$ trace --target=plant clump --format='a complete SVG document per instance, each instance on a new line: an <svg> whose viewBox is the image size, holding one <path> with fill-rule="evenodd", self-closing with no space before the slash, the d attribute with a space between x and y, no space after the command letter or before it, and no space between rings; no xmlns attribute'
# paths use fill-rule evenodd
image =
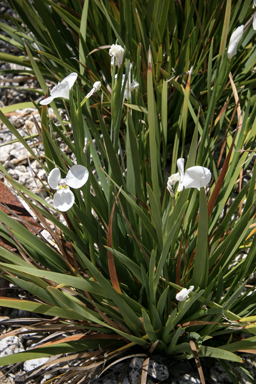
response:
<svg viewBox="0 0 256 384"><path fill-rule="evenodd" d="M254 155L256 133L255 78L256 53L254 39L252 1L239 2L214 0L210 2L192 1L102 1L8 0L18 17L12 17L13 27L0 22L8 37L3 37L19 51L19 56L0 53L0 60L22 64L25 73L38 79L40 89L34 89L35 100L40 95L41 100L10 106L8 113L33 105L40 114L41 120L37 127L38 138L43 145L44 157L38 153L36 144L21 136L9 120L5 109L0 110L0 119L48 175L47 181L41 180L43 187L52 198L52 204L15 181L0 162L0 171L33 213L36 229L13 213L0 210L0 272L2 278L29 293L29 298L0 297L0 306L36 313L46 319L33 330L48 330L49 339L23 352L0 358L0 367L38 358L53 357L46 364L83 357L83 370L71 368L50 382L87 382L114 359L127 355L137 347L146 358L157 352L176 359L195 359L202 383L204 379L200 358L218 359L232 377L227 360L242 364L239 350L255 350L256 292L250 281L256 269L255 215L256 207ZM52 324L60 330L53 342L50 336ZM51 242L40 235L44 229L51 234ZM56 120L52 120L47 106L50 102ZM67 119L61 119L59 108L65 109ZM56 84L48 93L47 80ZM66 151L59 144L65 143Z"/></svg>

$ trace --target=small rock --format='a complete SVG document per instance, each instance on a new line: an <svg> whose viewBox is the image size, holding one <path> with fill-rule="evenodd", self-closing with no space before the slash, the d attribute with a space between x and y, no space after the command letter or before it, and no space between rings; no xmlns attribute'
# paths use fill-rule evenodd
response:
<svg viewBox="0 0 256 384"><path fill-rule="evenodd" d="M25 361L23 365L23 369L27 372L29 372L37 368L46 363L49 359L48 357L42 357L44 358L33 359Z"/></svg>
<svg viewBox="0 0 256 384"><path fill-rule="evenodd" d="M15 143L14 145L14 149L10 151L10 155L16 158L17 159L21 159L26 158L29 154L29 153L26 148L24 148L22 144L18 143Z"/></svg>
<svg viewBox="0 0 256 384"><path fill-rule="evenodd" d="M141 371L138 371L140 370L133 368L135 369L132 369L129 373L129 377L131 384L140 384L141 382Z"/></svg>
<svg viewBox="0 0 256 384"><path fill-rule="evenodd" d="M169 373L167 368L165 365L161 365L152 360L150 360L149 365L148 374L154 378L161 381L168 379L169 375Z"/></svg>
<svg viewBox="0 0 256 384"><path fill-rule="evenodd" d="M4 163L10 159L10 155L9 152L2 150L5 148L3 147L2 146L0 153L0 163L4 164Z"/></svg>
<svg viewBox="0 0 256 384"><path fill-rule="evenodd" d="M53 378L53 374L47 373L49 374L45 374L43 378L40 382L40 384L43 384L44 382Z"/></svg>
<svg viewBox="0 0 256 384"><path fill-rule="evenodd" d="M136 357L132 359L129 366L132 368L138 369L142 369L144 359L142 358L140 358Z"/></svg>
<svg viewBox="0 0 256 384"><path fill-rule="evenodd" d="M32 129L36 126L34 126L34 122L30 121L31 120L26 120L25 123L25 127L27 131L31 134L34 134L34 130Z"/></svg>
<svg viewBox="0 0 256 384"><path fill-rule="evenodd" d="M169 373L168 369L165 365L159 364L152 360L149 361L148 375L160 381L163 381L169 378ZM133 358L130 364L130 367L133 368L132 373L134 379L134 383L136 382L136 378L135 380L136 375L140 376L141 374L141 370L143 366L144 359L142 358L134 357L136 358Z"/></svg>
<svg viewBox="0 0 256 384"><path fill-rule="evenodd" d="M14 380L11 378L7 376L5 376L1 371L0 374L0 383L3 384L14 384Z"/></svg>
<svg viewBox="0 0 256 384"><path fill-rule="evenodd" d="M20 340L17 336L10 336L0 340L0 357L7 356L14 354L14 353L23 352L24 350L23 346Z"/></svg>
<svg viewBox="0 0 256 384"><path fill-rule="evenodd" d="M10 145L8 145L1 147L0 152L0 161L3 165L6 161L9 161L10 157L10 152L14 147L14 145L12 144Z"/></svg>

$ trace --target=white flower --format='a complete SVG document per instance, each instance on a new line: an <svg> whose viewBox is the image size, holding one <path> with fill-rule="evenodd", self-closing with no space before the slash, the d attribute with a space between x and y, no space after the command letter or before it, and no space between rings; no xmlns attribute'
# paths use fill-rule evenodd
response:
<svg viewBox="0 0 256 384"><path fill-rule="evenodd" d="M185 301L188 297L191 291L192 292L194 288L194 286L190 286L189 289L184 288L179 292L176 294L176 300L179 301Z"/></svg>
<svg viewBox="0 0 256 384"><path fill-rule="evenodd" d="M87 100L91 95L100 90L101 86L101 82L100 81L96 81L93 85L93 86L90 92L85 96Z"/></svg>
<svg viewBox="0 0 256 384"><path fill-rule="evenodd" d="M253 29L256 30L256 13L253 18ZM256 6L256 0L254 0L252 8L254 9Z"/></svg>
<svg viewBox="0 0 256 384"><path fill-rule="evenodd" d="M111 66L115 65L114 64L114 58L116 58L116 65L120 68L122 64L124 54L124 50L120 45L116 44L112 44L109 50L109 54L111 57Z"/></svg>
<svg viewBox="0 0 256 384"><path fill-rule="evenodd" d="M244 25L241 25L232 33L229 44L227 53L228 59L231 59L237 52L237 47L243 35L244 27Z"/></svg>
<svg viewBox="0 0 256 384"><path fill-rule="evenodd" d="M55 86L54 86L50 92L50 96L47 98L40 101L41 106L42 105L46 105L52 102L54 98L60 97L65 99L69 99L69 92L72 87L74 84L77 78L77 73L73 72L62 80L62 81Z"/></svg>
<svg viewBox="0 0 256 384"><path fill-rule="evenodd" d="M256 32L256 14L255 12L253 19L253 28ZM256 5L255 4L255 6L256 6Z"/></svg>
<svg viewBox="0 0 256 384"><path fill-rule="evenodd" d="M131 82L131 73L129 72L128 80L127 81L125 85L124 96L124 97L126 100L130 100L131 98L131 92L139 88L139 83L133 79ZM125 79L125 75L123 73L122 78L122 87L123 87ZM117 73L115 76L115 80L117 80Z"/></svg>
<svg viewBox="0 0 256 384"><path fill-rule="evenodd" d="M86 95L81 103L81 108L87 100L96 92L100 90L101 86L101 82L100 81L96 81L93 85L93 86L89 93Z"/></svg>
<svg viewBox="0 0 256 384"><path fill-rule="evenodd" d="M54 205L60 212L65 212L73 206L75 200L73 192L68 188L70 187L76 189L80 188L87 182L89 175L88 169L81 165L73 165L69 170L65 179L61 179L60 169L54 168L49 174L48 179L48 183L51 188L58 191L54 194Z"/></svg>
<svg viewBox="0 0 256 384"><path fill-rule="evenodd" d="M177 165L179 173L174 174L169 177L167 183L167 189L173 196L172 185L179 181L179 185L177 191L180 192L184 189L191 188L197 188L199 191L201 187L205 187L211 180L211 173L209 169L201 166L194 166L189 168L184 172L184 159L180 158L177 161Z"/></svg>

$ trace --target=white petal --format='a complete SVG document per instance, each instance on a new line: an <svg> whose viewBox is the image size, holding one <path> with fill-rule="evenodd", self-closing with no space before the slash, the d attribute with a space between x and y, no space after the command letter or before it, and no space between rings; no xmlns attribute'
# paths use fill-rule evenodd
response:
<svg viewBox="0 0 256 384"><path fill-rule="evenodd" d="M180 181L179 186L178 184L177 192L182 192L183 188L183 181Z"/></svg>
<svg viewBox="0 0 256 384"><path fill-rule="evenodd" d="M111 57L111 65L114 65L114 58L116 58L116 65L119 67L121 67L123 59L124 51L124 50L120 45L116 44L112 44L109 50L109 54Z"/></svg>
<svg viewBox="0 0 256 384"><path fill-rule="evenodd" d="M175 173L177 174L173 174L169 177L167 182L167 186L171 186L175 184L176 182L180 181L180 177L181 179L180 173Z"/></svg>
<svg viewBox="0 0 256 384"><path fill-rule="evenodd" d="M53 189L57 189L58 188L58 184L61 178L60 171L58 168L55 168L49 173L48 178L48 182L49 186Z"/></svg>
<svg viewBox="0 0 256 384"><path fill-rule="evenodd" d="M139 88L139 83L134 80L130 84L129 79L126 84L124 94L124 98L128 100L131 99L131 91L132 91Z"/></svg>
<svg viewBox="0 0 256 384"><path fill-rule="evenodd" d="M59 211L64 212L65 212L70 209L73 205L75 200L73 192L67 187L59 190L54 194L54 205Z"/></svg>
<svg viewBox="0 0 256 384"><path fill-rule="evenodd" d="M74 72L70 74L61 81L64 82L68 82L69 85L69 89L71 89L75 82L77 78L78 74Z"/></svg>
<svg viewBox="0 0 256 384"><path fill-rule="evenodd" d="M85 97L88 99L94 94L94 89L93 87L90 91Z"/></svg>
<svg viewBox="0 0 256 384"><path fill-rule="evenodd" d="M179 292L176 294L176 300L179 301L185 301L188 297L188 290L185 288L183 289Z"/></svg>
<svg viewBox="0 0 256 384"><path fill-rule="evenodd" d="M240 25L232 34L230 40L227 55L229 60L230 59L237 53L237 47L243 35L244 27L244 25Z"/></svg>
<svg viewBox="0 0 256 384"><path fill-rule="evenodd" d="M40 104L43 105L47 105L53 101L54 97L50 96L51 97L48 97L40 101Z"/></svg>
<svg viewBox="0 0 256 384"><path fill-rule="evenodd" d="M65 183L70 187L77 189L77 188L81 188L87 181L89 176L89 172L87 168L81 165L75 165L71 167L65 179Z"/></svg>
<svg viewBox="0 0 256 384"><path fill-rule="evenodd" d="M181 181L183 180L184 172L184 158L179 158L177 161L177 166L181 176Z"/></svg>
<svg viewBox="0 0 256 384"><path fill-rule="evenodd" d="M189 289L184 288L179 292L176 294L176 300L179 301L185 301L188 297L188 296L190 293L194 288L194 286L190 286Z"/></svg>
<svg viewBox="0 0 256 384"><path fill-rule="evenodd" d="M95 92L99 91L101 87L101 82L100 81L96 81L93 85L94 91Z"/></svg>
<svg viewBox="0 0 256 384"><path fill-rule="evenodd" d="M70 89L69 84L67 81L63 81L51 89L50 93L53 98L57 98L60 97L62 98L69 99L69 91Z"/></svg>
<svg viewBox="0 0 256 384"><path fill-rule="evenodd" d="M101 86L101 82L99 81L98 81L94 83L92 88L89 93L85 96L87 99L91 97L93 94L99 90L100 90Z"/></svg>
<svg viewBox="0 0 256 384"><path fill-rule="evenodd" d="M132 91L139 88L139 83L137 81L133 80L132 83L128 83L128 84L127 88L131 91Z"/></svg>
<svg viewBox="0 0 256 384"><path fill-rule="evenodd" d="M186 189L189 188L197 188L199 191L201 187L204 187L210 182L211 178L211 173L209 169L201 166L193 166L195 167L188 168L185 173L185 175L183 181L183 185Z"/></svg>
<svg viewBox="0 0 256 384"><path fill-rule="evenodd" d="M253 29L256 30L256 15L254 15L253 22Z"/></svg>
<svg viewBox="0 0 256 384"><path fill-rule="evenodd" d="M180 175L181 174L177 173L172 175L168 178L167 183L167 190L170 192L171 196L174 196L174 191L173 193L172 185L173 185L178 181L180 180Z"/></svg>
<svg viewBox="0 0 256 384"><path fill-rule="evenodd" d="M126 89L125 89L124 93L124 97L126 100L130 100L131 98L131 92Z"/></svg>

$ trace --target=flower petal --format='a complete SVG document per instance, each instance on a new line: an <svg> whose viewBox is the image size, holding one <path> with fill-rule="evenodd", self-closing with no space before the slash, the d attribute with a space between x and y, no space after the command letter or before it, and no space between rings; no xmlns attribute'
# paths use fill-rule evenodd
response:
<svg viewBox="0 0 256 384"><path fill-rule="evenodd" d="M175 173L177 174L172 174L168 179L167 183L167 187L170 186L174 185L176 182L180 181L181 175L180 177L180 173Z"/></svg>
<svg viewBox="0 0 256 384"><path fill-rule="evenodd" d="M112 44L109 50L109 54L111 57L111 64L113 67L114 63L114 58L116 58L116 65L120 68L122 64L124 54L124 50L120 45L116 44Z"/></svg>
<svg viewBox="0 0 256 384"><path fill-rule="evenodd" d="M58 168L55 168L49 173L48 178L48 182L49 186L53 189L57 189L58 187L59 182L61 178L60 171Z"/></svg>
<svg viewBox="0 0 256 384"><path fill-rule="evenodd" d="M227 53L228 59L231 59L237 52L237 47L243 35L244 27L244 25L242 25L235 29L235 30L232 34L230 40Z"/></svg>
<svg viewBox="0 0 256 384"><path fill-rule="evenodd" d="M253 29L256 30L256 15L254 15L253 20Z"/></svg>
<svg viewBox="0 0 256 384"><path fill-rule="evenodd" d="M177 161L177 166L181 176L181 181L183 180L184 174L184 158L179 158Z"/></svg>
<svg viewBox="0 0 256 384"><path fill-rule="evenodd" d="M59 97L67 99L69 99L69 89L70 91L69 83L67 81L63 81L57 85L55 87L54 86L50 92L52 97L55 98Z"/></svg>
<svg viewBox="0 0 256 384"><path fill-rule="evenodd" d="M193 291L194 287L195 286L190 286L189 289L184 288L179 292L176 294L176 300L179 301L184 301L189 297L188 295Z"/></svg>
<svg viewBox="0 0 256 384"><path fill-rule="evenodd" d="M70 187L77 189L77 188L81 188L87 181L89 176L89 172L87 168L81 165L75 165L71 167L65 179L65 183Z"/></svg>
<svg viewBox="0 0 256 384"><path fill-rule="evenodd" d="M96 83L95 81L93 85L94 91L95 92L96 92L100 90L101 86L101 82L100 81L96 81Z"/></svg>
<svg viewBox="0 0 256 384"><path fill-rule="evenodd" d="M135 90L139 88L139 83L136 81L134 80L130 83L128 83L127 87L129 91L131 91Z"/></svg>
<svg viewBox="0 0 256 384"><path fill-rule="evenodd" d="M48 97L44 99L39 102L41 105L47 105L53 101L54 97L50 96L51 97Z"/></svg>
<svg viewBox="0 0 256 384"><path fill-rule="evenodd" d="M182 185L186 188L184 189L191 188L197 188L199 191L201 187L205 187L210 181L211 179L211 173L209 169L201 166L193 166L195 167L188 168L185 173Z"/></svg>
<svg viewBox="0 0 256 384"><path fill-rule="evenodd" d="M78 74L75 72L73 72L70 74L61 81L64 82L68 82L69 86L69 89L71 89L75 82L77 78Z"/></svg>
<svg viewBox="0 0 256 384"><path fill-rule="evenodd" d="M64 188L59 190L54 194L54 205L59 211L64 212L65 212L70 209L73 205L75 200L73 192L68 188Z"/></svg>

